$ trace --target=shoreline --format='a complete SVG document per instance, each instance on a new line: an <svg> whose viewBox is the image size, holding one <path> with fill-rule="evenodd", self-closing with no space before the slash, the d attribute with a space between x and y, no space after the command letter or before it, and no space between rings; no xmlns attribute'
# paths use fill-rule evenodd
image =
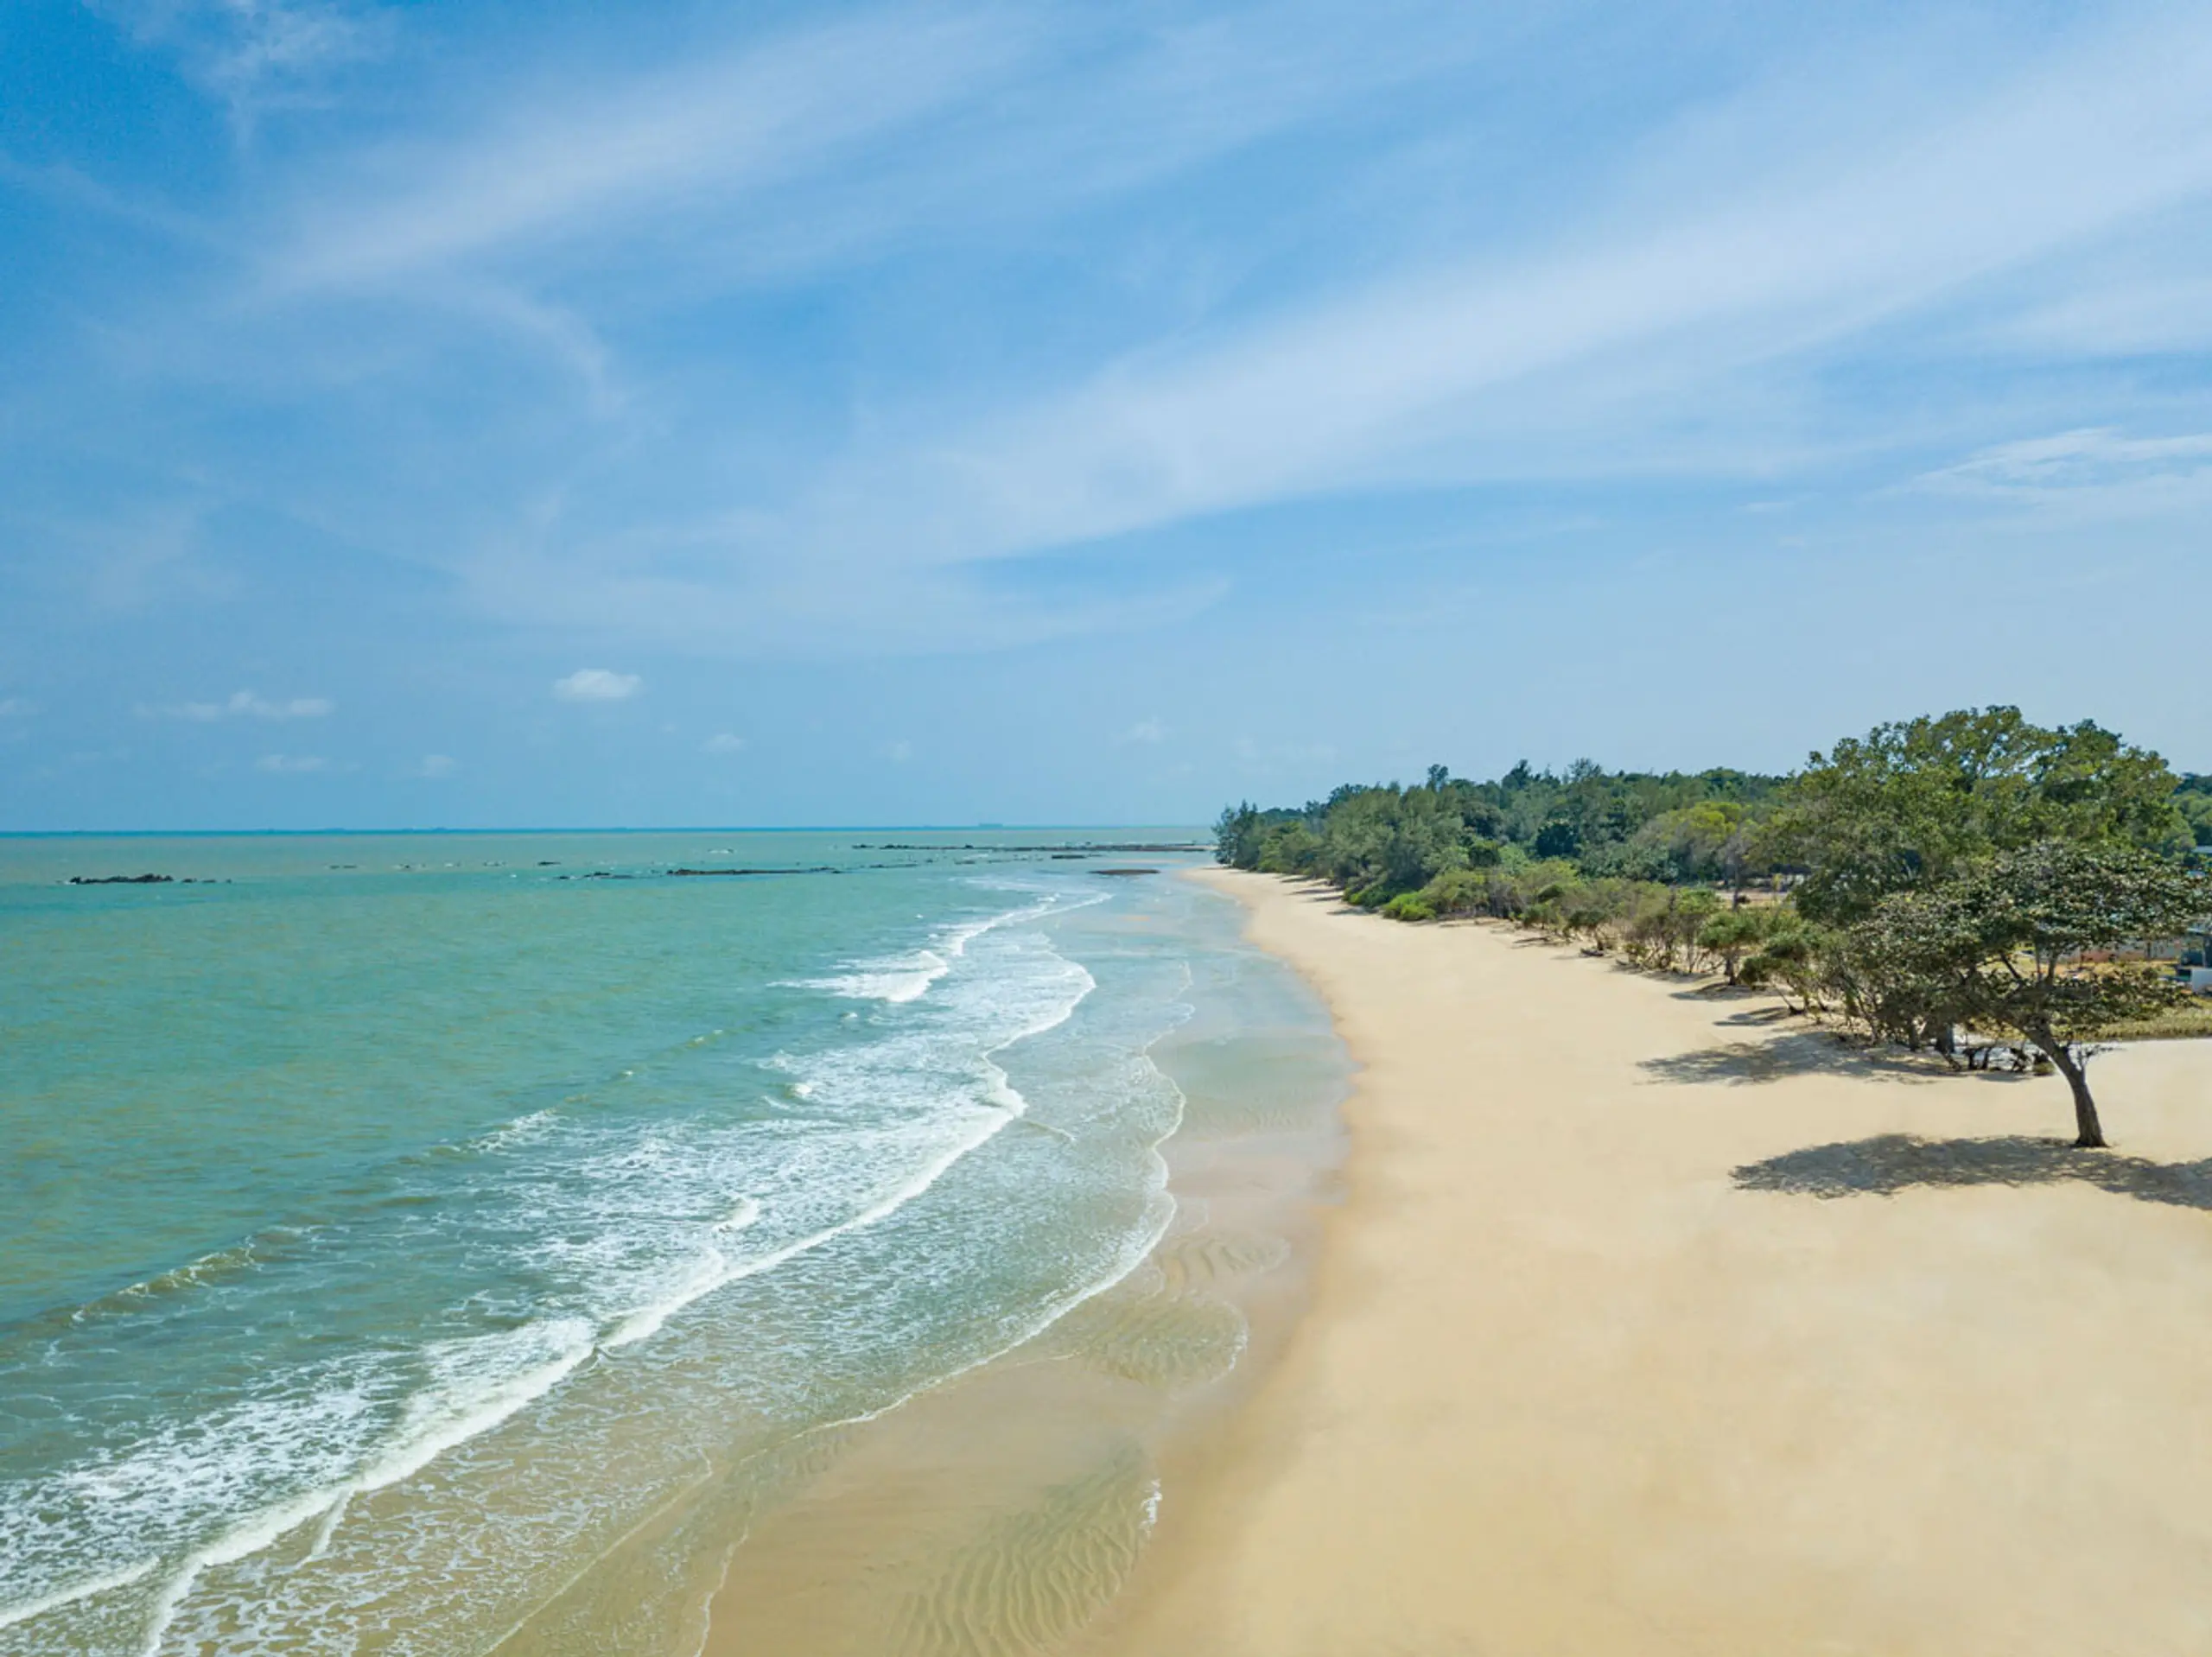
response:
<svg viewBox="0 0 2212 1657"><path fill-rule="evenodd" d="M1309 1308L1250 1404L1176 1459L1168 1506L1129 1592L1075 1647L1084 1652L1275 1657L1345 1651L2037 1653L2201 1651L2212 1639L2212 1529L2199 1495L2212 1471L2212 1337L2200 1312L2212 1286L2212 1048L2174 1042L2116 1051L2093 1072L2117 1150L2084 1161L2051 1147L2069 1120L2063 1082L1948 1075L1841 1045L1761 999L1646 975L1479 923L1404 927L1268 877L1205 871L1196 877L1245 901L1249 939L1293 963L1323 995L1362 1070L1349 1102L1344 1205L1326 1216Z"/></svg>
<svg viewBox="0 0 2212 1657"><path fill-rule="evenodd" d="M1180 1122L1154 1146L1176 1208L1166 1230L1133 1268L1000 1356L919 1391L876 1416L815 1434L801 1450L795 1477L722 1539L701 1628L682 1643L682 1657L873 1657L877 1652L1024 1652L1075 1648L1112 1606L1147 1552L1156 1514L1176 1505L1178 1446L1206 1441L1247 1404L1297 1323L1307 1293L1319 1198L1341 1162L1342 1051L1311 990L1270 959L1262 977L1275 989L1198 995L1192 1018L1158 1036L1145 1051L1184 1097ZM1233 937L1242 918L1224 906L1216 924Z"/></svg>

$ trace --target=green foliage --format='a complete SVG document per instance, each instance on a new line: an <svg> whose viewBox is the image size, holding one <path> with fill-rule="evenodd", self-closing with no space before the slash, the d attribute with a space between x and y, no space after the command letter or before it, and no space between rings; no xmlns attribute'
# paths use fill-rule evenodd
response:
<svg viewBox="0 0 2212 1657"><path fill-rule="evenodd" d="M2212 882L2156 854L2123 845L2047 839L1992 856L1938 885L1891 894L1852 930L1850 952L1865 980L1892 995L1920 1002L1920 1017L1995 1032L2017 1032L2050 1058L2074 1089L2080 1144L2104 1143L2084 1076L2082 1045L2126 1025L2153 1019L2185 1004L2188 997L2169 974L2148 964L2115 965L2084 958L2141 940L2174 937L2212 912Z"/></svg>
<svg viewBox="0 0 2212 1657"><path fill-rule="evenodd" d="M1259 839L1253 865L1264 873L1296 874L1307 872L1319 859L1323 847L1319 837L1302 818L1295 818L1274 827Z"/></svg>
<svg viewBox="0 0 2212 1657"><path fill-rule="evenodd" d="M2199 849L2212 848L2212 776L2191 774L2183 778L2177 790L2174 803L2186 822L2192 842Z"/></svg>
<svg viewBox="0 0 2212 1657"><path fill-rule="evenodd" d="M1217 823L1218 856L1230 866L1320 879L1395 920L1474 916L1510 921L1655 970L1719 970L1730 982L1777 989L1804 1009L1837 1014L1868 1035L1948 1051L1960 1025L2042 1046L2074 1085L2085 1143L2099 1142L2080 1063L2082 1044L2109 1031L2182 1027L2195 1015L2174 1013L2177 984L2155 968L2084 961L2085 953L2174 939L2190 905L2208 907L2193 847L2212 848L2212 776L2176 777L2162 759L2092 723L2040 728L2008 706L1893 722L1836 744L1789 779L1732 771L1619 774L1580 759L1558 776L1522 763L1491 783L1471 783L1435 765L1419 784L1347 785L1300 809L1230 808ZM1745 903L1752 885L1773 894Z"/></svg>
<svg viewBox="0 0 2212 1657"><path fill-rule="evenodd" d="M2169 974L2158 973L2159 985L2146 987L2145 973L2082 962L2086 952L2109 950L2138 940L2174 936L2212 911L2212 889L2204 878L2139 850L2050 840L2001 854L1933 889L1893 894L1858 930L1865 952L1915 977L1939 985L1959 1017L1980 1025L2075 1043L2095 1038L2113 1025L2153 1014L2180 994Z"/></svg>
<svg viewBox="0 0 2212 1657"><path fill-rule="evenodd" d="M1729 878L1761 872L1750 833L1778 789L1779 779L1728 771L1661 776L1607 772L1589 761L1578 761L1562 778L1522 765L1498 781L1480 784L1452 778L1444 765L1432 766L1421 784L1344 787L1302 808L1262 810L1246 803L1228 809L1217 823L1217 857L1230 867L1321 879L1350 892L1380 893L1379 903L1460 872L1493 870L1513 875L1533 862L1561 861L1579 873L1661 881ZM1439 912L1518 912L1528 894L1484 888L1460 890Z"/></svg>
<svg viewBox="0 0 2212 1657"><path fill-rule="evenodd" d="M1887 895L1939 883L1981 859L2047 840L2165 850L2183 837L2184 822L2175 803L2177 780L2163 759L2089 722L2050 730L2030 725L2013 707L1995 707L1878 727L1864 739L1845 739L1791 781L1783 806L1763 834L1768 853L1803 867L1796 899L1804 914L1827 923L1848 924L1866 918Z"/></svg>
<svg viewBox="0 0 2212 1657"><path fill-rule="evenodd" d="M1744 958L1738 969L1738 982L1750 987L1771 987L1796 999L1800 1009L1809 1012L1822 1005L1827 983L1827 964L1834 953L1834 940L1821 929L1804 920L1792 907L1770 910L1764 922L1766 931L1758 948Z"/></svg>
<svg viewBox="0 0 2212 1657"><path fill-rule="evenodd" d="M1497 906L1500 895L1510 881L1510 876L1496 865L1449 870L1434 877L1421 888L1418 898L1434 915L1496 915L1503 912Z"/></svg>
<svg viewBox="0 0 2212 1657"><path fill-rule="evenodd" d="M1726 982L1734 985L1739 981L1741 962L1764 943L1769 928L1758 910L1739 907L1718 913L1704 922L1696 936L1696 945L1709 955L1722 961Z"/></svg>
<svg viewBox="0 0 2212 1657"><path fill-rule="evenodd" d="M1249 868L1258 867L1262 841L1261 814L1249 801L1225 808L1215 823L1217 860L1226 867Z"/></svg>

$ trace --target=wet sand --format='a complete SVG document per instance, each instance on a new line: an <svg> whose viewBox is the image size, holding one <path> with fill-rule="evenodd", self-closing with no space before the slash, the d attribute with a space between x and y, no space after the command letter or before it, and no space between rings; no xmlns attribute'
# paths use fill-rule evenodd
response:
<svg viewBox="0 0 2212 1657"><path fill-rule="evenodd" d="M778 1452L787 1466L741 1469L735 1482L763 1493L708 1521L704 1622L672 1649L704 1657L1004 1657L1065 1649L1116 1603L1148 1550L1178 1445L1215 1443L1272 1368L1306 1305L1319 1219L1343 1154L1344 1054L1310 994L1284 975L1295 1005L1263 988L1202 995L1195 1019L1155 1044L1151 1056L1185 1095L1183 1123L1160 1147L1177 1210L1166 1233L1135 1272L1011 1354L918 1395L874 1419L822 1432Z"/></svg>
<svg viewBox="0 0 2212 1657"><path fill-rule="evenodd" d="M2212 1044L2151 1044L2105 1055L2092 1068L2114 1153L2072 1154L2065 1090L2056 1079L1942 1076L1916 1063L1856 1054L1758 998L1700 992L1485 925L1398 926L1265 876L1205 875L1250 905L1251 936L1313 980L1365 1070L1351 1101L1345 1203L1328 1218L1308 1311L1252 1402L1169 1458L1160 1524L1127 1592L1077 1644L1085 1652L1267 1657L1382 1654L1965 1654L2202 1653L2212 1641Z"/></svg>

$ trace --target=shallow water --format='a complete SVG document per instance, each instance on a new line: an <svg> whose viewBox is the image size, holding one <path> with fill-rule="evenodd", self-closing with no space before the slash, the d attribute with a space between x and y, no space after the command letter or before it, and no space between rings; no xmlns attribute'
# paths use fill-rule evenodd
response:
<svg viewBox="0 0 2212 1657"><path fill-rule="evenodd" d="M1282 969L1239 943L1232 907L1183 881L1098 876L1096 863L1002 848L1040 835L702 835L1 841L1 1158L14 1224L0 1241L0 1652L695 1650L748 1531L836 1470L856 1425L1009 1353L1078 1354L1097 1373L1166 1393L1221 1375L1242 1350L1242 1316L1206 1282L1269 1267L1279 1238L1212 1233L1169 1191L1161 1142L1319 1120L1343 1074L1320 1008ZM1094 1613L1141 1546L1159 1493L1141 1448L1124 1438L907 1575L893 1643L915 1649L1042 1649ZM181 876L177 885L69 886L62 879L149 870ZM669 877L684 866L793 870L723 879Z"/></svg>

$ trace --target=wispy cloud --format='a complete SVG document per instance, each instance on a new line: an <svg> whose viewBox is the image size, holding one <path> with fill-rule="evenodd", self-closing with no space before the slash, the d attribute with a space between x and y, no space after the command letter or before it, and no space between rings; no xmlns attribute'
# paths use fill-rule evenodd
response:
<svg viewBox="0 0 2212 1657"><path fill-rule="evenodd" d="M1014 14L964 11L868 13L680 69L511 113L504 124L457 143L425 149L409 182L380 197L357 197L314 209L270 268L277 288L292 291L384 283L530 246L542 252L672 207L691 212L821 167L861 142L923 117L1001 77L1021 60L1027 34Z"/></svg>
<svg viewBox="0 0 2212 1657"><path fill-rule="evenodd" d="M0 699L0 719L17 719L29 717L35 710L35 704L29 699L11 696Z"/></svg>
<svg viewBox="0 0 2212 1657"><path fill-rule="evenodd" d="M2152 438L2130 438L2107 429L2086 429L1989 447L1960 462L1924 474L1915 481L1921 491L1958 498L2068 511L2074 514L2130 516L2197 511L2212 503L2212 432Z"/></svg>
<svg viewBox="0 0 2212 1657"><path fill-rule="evenodd" d="M1796 353L1811 352L2099 230L2212 189L2212 26L2125 36L1903 130L1868 131L1856 158L1838 168L1832 148L1740 160L1736 178L1707 180L1690 209L1653 224L1648 206L1586 227L1567 246L1408 275L1214 339L1135 356L1084 384L960 432L850 460L830 474L807 514L817 536L833 543L880 531L868 517L887 505L915 557L962 559L1093 539L1204 514L1362 486L1465 480L1491 473L1502 452L1483 438L1524 416L1528 403L1563 390L1586 397L1592 373L1611 372L1649 429L1652 394L1707 392L1725 375Z"/></svg>
<svg viewBox="0 0 2212 1657"><path fill-rule="evenodd" d="M109 17L143 46L173 52L186 76L225 104L244 135L270 108L310 101L316 80L334 68L377 56L389 47L391 20L369 0L87 0L93 10Z"/></svg>
<svg viewBox="0 0 2212 1657"><path fill-rule="evenodd" d="M252 741L139 743L141 768L237 785L262 749L310 741L327 698L210 691L245 674L302 689L332 661L365 678L337 718L380 762L326 761L369 802L429 800L404 780L460 773L488 802L652 709L599 779L639 802L731 791L814 816L842 772L793 760L746 709L803 704L884 798L942 799L975 774L985 726L1098 724L1085 788L1212 754L1287 792L1376 764L1374 730L1459 715L1465 627L1528 636L1543 606L1593 619L1649 603L1653 633L1698 605L1708 548L1756 545L1805 591L1857 546L1986 575L1999 557L2094 546L2104 574L2126 535L2066 536L2092 517L2165 513L2133 540L2190 594L2188 516L2210 511L2212 16L2167 0L2012 13L1962 0L1923 8L1453 6L1446 0L863 1L837 8L407 6L361 0L92 0L154 57L86 52L67 8L27 8L24 28L63 69L35 83L0 175L10 300L0 320L0 656L52 716L0 715L16 759L103 712L73 691L86 653L128 648L147 731ZM1635 651L1615 648L1513 719L1663 721L1656 702L1618 696ZM1294 683L1256 716L1220 688L1319 650L1357 687L1339 721ZM914 663L887 709L880 676L795 663ZM1840 637L1844 611L1802 601L1810 639ZM1081 742L1003 786L1081 765ZM718 681L681 656L744 658Z"/></svg>
<svg viewBox="0 0 2212 1657"><path fill-rule="evenodd" d="M331 763L327 758L319 756L299 756L272 753L261 756L256 762L256 769L265 773L285 775L302 775L324 772L331 769Z"/></svg>
<svg viewBox="0 0 2212 1657"><path fill-rule="evenodd" d="M1993 321L1987 334L1996 343L2020 352L2105 357L2143 356L2212 348L2212 279L2190 272L2104 279L2100 273L2077 278L2067 290Z"/></svg>
<svg viewBox="0 0 2212 1657"><path fill-rule="evenodd" d="M1236 10L1109 52L1066 15L969 8L872 11L729 48L659 73L592 75L486 99L486 113L416 132L304 175L298 212L270 225L261 291L304 307L371 292L432 300L459 318L552 355L587 387L592 409L633 416L610 467L584 448L534 464L631 479L601 505L624 520L610 536L581 511L480 540L461 556L467 590L503 619L648 638L721 638L724 649L955 648L1134 625L1203 605L1219 583L1204 573L1075 605L947 577L945 571L1345 491L1418 489L1559 473L1767 474L1803 467L1819 448L1795 416L1819 364L1846 341L2212 186L2212 27L2187 20L2078 36L2039 62L2012 63L1974 99L1887 86L1859 63L1814 91L1794 63L1677 130L1661 130L1515 235L1376 248L1367 260L1312 262L1319 276L1177 326L1109 333L1076 371L980 381L957 399L889 382L841 432L817 432L714 498L730 456L761 451L763 434L712 408L696 423L639 390L608 329L609 296L561 282L577 261L622 261L643 282L712 291L730 245L801 235L816 197L865 203L879 222L954 221L1001 200L1043 214L1065 195L1006 169L1145 133L1077 190L1109 190L1475 60L1486 33L1409 12L1394 29L1360 29L1340 7L1303 10L1299 31ZM677 238L645 259L636 238L648 225ZM671 489L623 495L653 479L661 447Z"/></svg>
<svg viewBox="0 0 2212 1657"><path fill-rule="evenodd" d="M222 701L185 702L141 706L137 710L142 716L174 718L204 723L244 717L268 721L321 718L334 712L335 704L324 697L266 698L249 690L238 690Z"/></svg>
<svg viewBox="0 0 2212 1657"><path fill-rule="evenodd" d="M554 682L551 691L558 700L582 703L607 703L626 701L639 693L644 682L641 676L601 668L584 668Z"/></svg>

